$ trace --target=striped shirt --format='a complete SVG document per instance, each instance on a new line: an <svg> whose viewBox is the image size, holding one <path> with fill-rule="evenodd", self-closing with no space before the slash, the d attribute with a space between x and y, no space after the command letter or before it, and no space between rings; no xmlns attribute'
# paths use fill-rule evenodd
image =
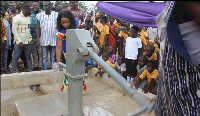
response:
<svg viewBox="0 0 200 116"><path fill-rule="evenodd" d="M57 29L57 21L58 13L53 11L51 11L51 15L47 15L46 16L45 11L42 12L37 14L36 17L40 22L41 33L40 42L41 46L56 46L56 41L57 37L56 35L57 31L56 27Z"/></svg>
<svg viewBox="0 0 200 116"><path fill-rule="evenodd" d="M188 58L188 55L181 38L182 38L180 31L177 24L173 22L176 22L173 14L173 10L175 6L175 1L171 1L167 3L167 9L166 9L168 12L165 21L167 23L167 27L163 27L160 39L160 49L161 47L160 56L159 71L157 81L157 98L156 107L155 111L157 116L199 116L200 114L200 99L197 94L197 91L200 90L200 67L198 66L194 66L191 62L190 58Z"/></svg>

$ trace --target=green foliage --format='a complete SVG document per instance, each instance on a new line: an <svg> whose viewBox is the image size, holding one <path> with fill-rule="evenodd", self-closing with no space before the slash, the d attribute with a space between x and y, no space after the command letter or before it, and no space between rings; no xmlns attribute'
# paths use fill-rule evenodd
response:
<svg viewBox="0 0 200 116"><path fill-rule="evenodd" d="M87 5L86 7L84 2L79 1L78 4L78 6L82 8L86 11L88 10Z"/></svg>
<svg viewBox="0 0 200 116"><path fill-rule="evenodd" d="M3 7L6 11L9 6L9 2L11 1L3 1ZM43 8L42 3L43 5L43 1L39 1L40 5L40 8ZM22 1L23 4L33 2L31 1ZM16 1L12 1L15 2L16 4Z"/></svg>
<svg viewBox="0 0 200 116"><path fill-rule="evenodd" d="M58 1L52 2L51 0L52 4L52 7L56 8L58 5L62 5L65 6L63 5L70 6L69 3L70 2L62 1ZM78 6L82 8L86 11L88 10L88 9L84 2L79 1L78 4ZM3 7L6 11L9 6L9 2L11 1L3 1ZM44 10L43 9L43 1L39 1L40 5L40 9ZM23 1L23 5L25 3L33 2L31 1Z"/></svg>
<svg viewBox="0 0 200 116"><path fill-rule="evenodd" d="M97 7L95 10L95 13L100 12L100 11Z"/></svg>
<svg viewBox="0 0 200 116"><path fill-rule="evenodd" d="M65 3L65 1L56 1L55 3L54 1L53 7L55 7L55 8L59 5L63 5L61 4Z"/></svg>
<svg viewBox="0 0 200 116"><path fill-rule="evenodd" d="M6 11L9 6L9 2L11 1L3 1L3 7Z"/></svg>

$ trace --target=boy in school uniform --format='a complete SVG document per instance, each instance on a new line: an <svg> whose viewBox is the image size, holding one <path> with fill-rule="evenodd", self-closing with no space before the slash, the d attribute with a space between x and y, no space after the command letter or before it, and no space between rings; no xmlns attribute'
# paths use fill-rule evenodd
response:
<svg viewBox="0 0 200 116"><path fill-rule="evenodd" d="M145 50L143 54L143 55L147 56L147 59L150 60L157 60L157 54L153 51L155 51L155 49L154 45L147 45Z"/></svg>
<svg viewBox="0 0 200 116"><path fill-rule="evenodd" d="M114 65L109 59L110 53L108 51L104 51L102 55L102 58L109 66L114 67ZM99 71L94 75L97 76L99 74L102 78L103 73L105 73L105 72L98 64L98 67Z"/></svg>
<svg viewBox="0 0 200 116"><path fill-rule="evenodd" d="M153 60L149 60L147 63L147 69L142 72L142 73L136 81L135 83L135 87L137 88L140 81L142 81L146 76L147 78L147 83L144 87L143 89L144 93L148 93L149 92L155 94L156 94L156 80L158 75L158 71L156 67L157 67L157 61Z"/></svg>

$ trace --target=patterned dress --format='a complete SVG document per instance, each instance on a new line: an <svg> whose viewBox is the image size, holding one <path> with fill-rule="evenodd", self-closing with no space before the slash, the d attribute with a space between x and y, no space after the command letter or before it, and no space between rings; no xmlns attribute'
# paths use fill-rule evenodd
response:
<svg viewBox="0 0 200 116"><path fill-rule="evenodd" d="M169 1L171 2L167 2L167 15L165 18L165 22L167 25L167 27L164 27L162 30L160 41L161 48L160 55L159 72L157 80L157 93L156 110L156 115L159 116L199 116L200 114L200 99L197 94L197 91L200 90L200 67L192 64L190 58L188 54L181 38L181 35L179 30L178 25L174 17L173 10L175 6L175 1Z"/></svg>
<svg viewBox="0 0 200 116"><path fill-rule="evenodd" d="M65 60L66 58L66 30L64 29L60 29L62 30L57 30L57 31L56 35L62 38L63 38L62 43L62 53L64 54ZM61 91L65 91L68 90L68 77L65 75L64 79L63 79ZM87 78L83 77L83 93L84 95L87 89L86 86L86 79Z"/></svg>

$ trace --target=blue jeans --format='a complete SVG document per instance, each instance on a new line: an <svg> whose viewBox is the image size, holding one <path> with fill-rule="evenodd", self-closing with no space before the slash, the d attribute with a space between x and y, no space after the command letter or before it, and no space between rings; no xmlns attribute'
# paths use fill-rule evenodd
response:
<svg viewBox="0 0 200 116"><path fill-rule="evenodd" d="M32 51L31 51L34 64L34 67L42 67L42 52L41 48L39 49L37 48L36 39L32 39L31 43L32 47Z"/></svg>
<svg viewBox="0 0 200 116"><path fill-rule="evenodd" d="M7 65L8 53L8 49L5 48L4 51L4 61L5 69L7 72Z"/></svg>
<svg viewBox="0 0 200 116"><path fill-rule="evenodd" d="M21 55L23 49L20 49L19 46L20 45L14 44L14 52L12 62L12 73L16 73L17 65L18 60ZM28 67L28 70L31 71L32 71L32 65L31 54L30 50L31 52L31 46L32 48L31 44L24 44L24 50L25 54Z"/></svg>
<svg viewBox="0 0 200 116"><path fill-rule="evenodd" d="M56 47L57 46L41 46L42 50L42 54L43 60L42 58L43 62L43 70L47 70L48 68L48 48L50 48L50 62L49 69L52 69L52 63L55 62Z"/></svg>

